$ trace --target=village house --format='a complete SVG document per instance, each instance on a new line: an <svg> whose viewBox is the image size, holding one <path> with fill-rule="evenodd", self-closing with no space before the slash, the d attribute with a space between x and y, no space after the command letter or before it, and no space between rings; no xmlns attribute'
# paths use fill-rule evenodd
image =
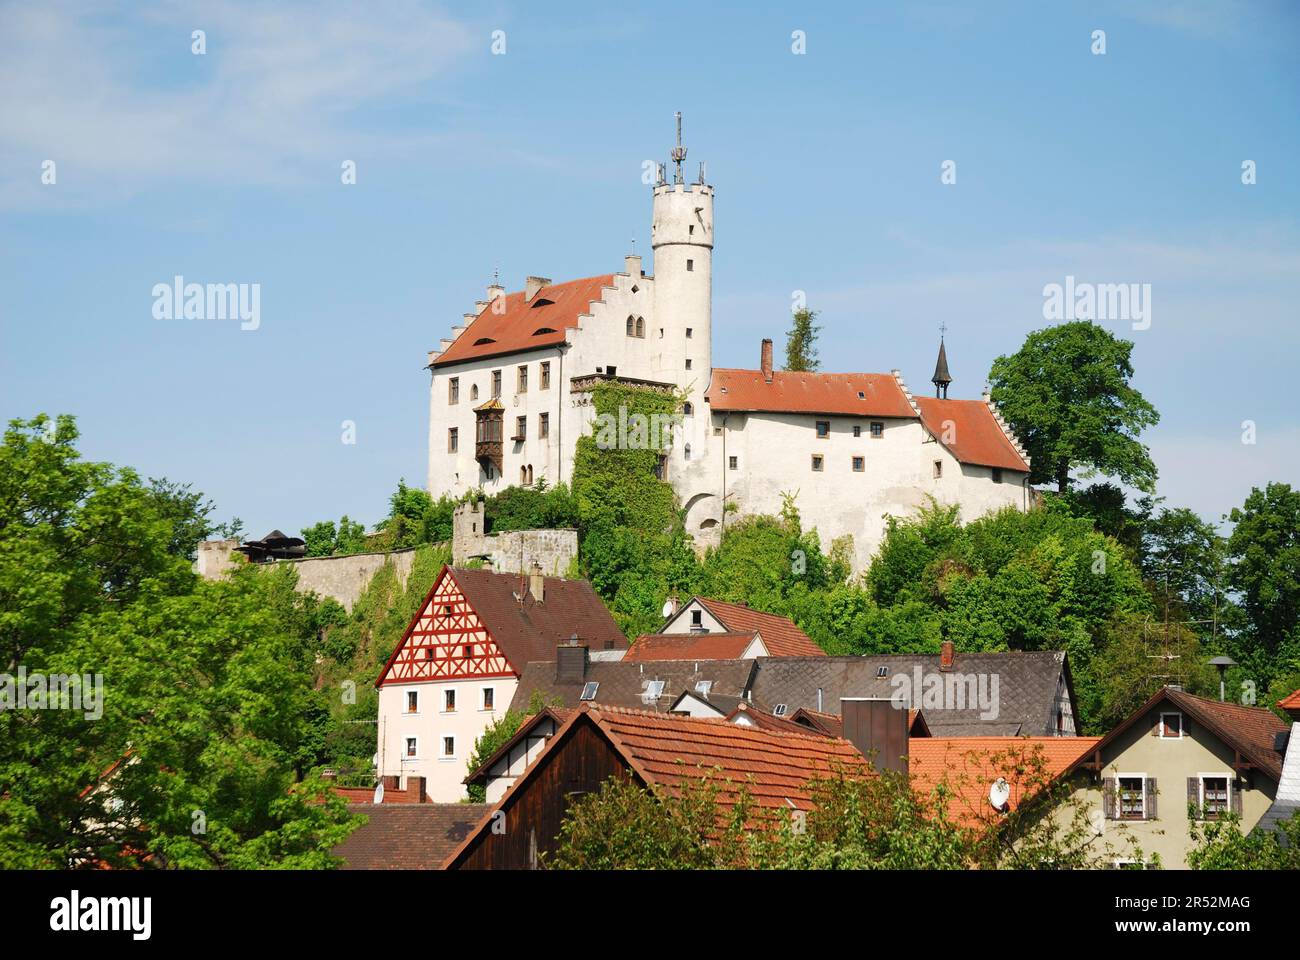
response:
<svg viewBox="0 0 1300 960"><path fill-rule="evenodd" d="M751 659L770 656L825 656L824 652L789 618L752 609L746 605L696 597L677 610L676 598L670 598L667 605L669 617L658 633L639 636L625 656L628 661L707 659Z"/></svg>
<svg viewBox="0 0 1300 960"><path fill-rule="evenodd" d="M1278 749L1289 727L1268 709L1206 699L1167 685L1072 764L1067 772L1077 784L1076 795L1096 813L1105 833L1120 831L1136 839L1145 862L1158 855L1162 868L1184 868L1191 843L1189 828L1193 820L1210 820L1230 814L1239 818L1242 831L1251 831L1275 801L1282 772L1282 752Z"/></svg>
<svg viewBox="0 0 1300 960"><path fill-rule="evenodd" d="M588 582L545 576L495 573L489 570L443 567L375 682L379 692L377 766L379 776L397 776L401 784L423 777L429 796L436 802L454 802L464 797L463 780L474 744L488 726L500 718L516 693L518 678L531 662L555 657L557 644L579 637L597 651L622 652L628 642Z"/></svg>
<svg viewBox="0 0 1300 960"><path fill-rule="evenodd" d="M935 398L914 397L899 371L872 373L791 372L774 369L771 339L762 340L756 369L716 368L712 365L712 259L715 246L714 187L703 180L687 184L679 160L671 177L662 168L651 192L652 274L636 254L625 256L621 270L561 282L530 275L521 290L509 292L495 280L425 361L431 373L427 489L435 497L480 489L492 495L510 485L572 482L577 441L594 427L593 389L604 383L680 396L681 424L660 463L660 474L671 483L685 511L685 527L701 548L718 542L732 509L740 514L778 514L785 492L803 490L798 504L805 526L817 528L825 543L851 535L854 569L863 570L884 536L888 516L907 516L930 501L960 506L964 520L1006 507L1025 509L1031 502L1028 455L989 399L948 399L951 375L942 338L933 377Z"/></svg>
<svg viewBox="0 0 1300 960"><path fill-rule="evenodd" d="M354 803L348 806L349 813L363 815L368 819L330 852L342 860L341 870L423 870L440 869L443 862L489 809L487 804L459 803L386 804Z"/></svg>

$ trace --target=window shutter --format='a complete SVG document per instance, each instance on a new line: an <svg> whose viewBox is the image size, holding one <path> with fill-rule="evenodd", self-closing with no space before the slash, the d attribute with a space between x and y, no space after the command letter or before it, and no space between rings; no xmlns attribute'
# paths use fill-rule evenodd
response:
<svg viewBox="0 0 1300 960"><path fill-rule="evenodd" d="M1193 819L1201 819L1199 796L1199 778L1195 777L1187 777L1187 803L1195 812L1192 816Z"/></svg>
<svg viewBox="0 0 1300 960"><path fill-rule="evenodd" d="M1144 819L1153 820L1158 818L1157 803L1157 781L1153 778L1146 778L1145 783L1146 791L1144 809Z"/></svg>
<svg viewBox="0 0 1300 960"><path fill-rule="evenodd" d="M1230 801L1232 814L1238 817L1242 817L1242 797L1244 782L1240 780L1230 780L1230 787L1231 799Z"/></svg>
<svg viewBox="0 0 1300 960"><path fill-rule="evenodd" d="M1115 778L1103 778L1101 783L1102 787L1103 815L1105 819L1116 819L1117 782Z"/></svg>

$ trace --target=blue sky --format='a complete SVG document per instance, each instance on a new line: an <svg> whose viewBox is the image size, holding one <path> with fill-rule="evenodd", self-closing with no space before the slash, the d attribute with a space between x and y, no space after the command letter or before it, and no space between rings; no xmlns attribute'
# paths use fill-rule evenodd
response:
<svg viewBox="0 0 1300 960"><path fill-rule="evenodd" d="M754 367L761 337L783 338L795 289L821 312L826 370L901 371L917 392L926 390L943 321L956 396L978 397L991 361L1043 325L1043 286L1064 281L1152 284L1151 328L1105 324L1135 342L1136 383L1164 417L1146 436L1161 472L1160 493L1215 520L1266 480L1300 482L1300 8L1288 3L913 4L640 4L539 4L0 3L0 415L67 412L79 417L85 454L196 485L256 535L347 514L373 524L400 477L424 483L428 384L424 356L481 295L495 268L512 290L530 273L559 280L618 270L634 236L648 254L649 190L640 182L642 161L667 159L676 109L684 112L689 172L703 159L716 189L714 364ZM198 282L261 284L261 327L246 331L235 321L155 320L151 288L179 274ZM357 185L340 184L342 161L356 161ZM191 54L193 29L206 31L207 54ZM341 421L356 421L357 444L341 443ZM1256 162L1257 184L1241 184L1242 161ZM956 161L957 183L940 183L943 161ZM806 32L806 54L791 53L792 31ZM1106 31L1106 55L1090 52L1096 29ZM56 184L40 183L46 159L56 161ZM1241 443L1244 420L1256 423L1257 443ZM505 55L491 53L495 30L505 31Z"/></svg>

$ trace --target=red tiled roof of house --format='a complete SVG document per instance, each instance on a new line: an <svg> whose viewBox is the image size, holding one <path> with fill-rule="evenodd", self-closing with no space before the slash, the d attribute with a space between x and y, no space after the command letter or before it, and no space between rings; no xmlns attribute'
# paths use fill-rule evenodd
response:
<svg viewBox="0 0 1300 960"><path fill-rule="evenodd" d="M806 729L812 729L833 737L842 737L843 721L840 715L817 711L805 708L800 708L789 716L793 722ZM928 725L919 709L908 709L908 723L909 737L931 737ZM805 719L808 723L799 723Z"/></svg>
<svg viewBox="0 0 1300 960"><path fill-rule="evenodd" d="M828 736L838 739L838 734L832 735L797 722L787 717L778 717L771 713L757 708L742 701L725 719L729 722L735 723L738 716L747 717L757 728L778 732L800 734L806 736Z"/></svg>
<svg viewBox="0 0 1300 960"><path fill-rule="evenodd" d="M426 803L401 806L362 804L348 804L349 813L367 815L368 821L355 830L331 852L344 860L343 869L438 869L446 857L464 838L489 808L487 804L441 804Z"/></svg>
<svg viewBox="0 0 1300 960"><path fill-rule="evenodd" d="M742 605L696 596L697 601L731 633L759 633L769 657L825 656L825 652L787 617L758 611Z"/></svg>
<svg viewBox="0 0 1300 960"><path fill-rule="evenodd" d="M754 640L755 633L727 633L666 634L648 634L639 636L623 658L624 662L668 660L726 660L739 658Z"/></svg>
<svg viewBox="0 0 1300 960"><path fill-rule="evenodd" d="M954 400L917 397L916 402L921 411L922 421L927 430L962 463L1028 472L1029 467L996 420L987 403L981 400Z"/></svg>
<svg viewBox="0 0 1300 960"><path fill-rule="evenodd" d="M603 299L603 288L613 286L613 274L608 274L553 284L542 288L527 302L524 290L505 294L488 304L448 349L434 360L430 366L439 367L460 362L556 345L565 342L565 330L577 328L580 316L590 313L590 304Z"/></svg>
<svg viewBox="0 0 1300 960"><path fill-rule="evenodd" d="M1298 690L1278 701L1277 706L1285 711L1292 713L1300 712L1300 690Z"/></svg>
<svg viewBox="0 0 1300 960"><path fill-rule="evenodd" d="M1013 809L1023 801L1028 793L1035 792L1060 776L1096 747L1101 738L1091 737L963 737L959 738L913 738L909 740L909 765L913 789L929 796L942 782L951 793L948 803L949 818L956 824L970 826L996 822L1000 815L989 801L989 789L998 778L1006 779L1010 788L1009 807ZM1035 762L1041 756L1041 769Z"/></svg>
<svg viewBox="0 0 1300 960"><path fill-rule="evenodd" d="M862 373L826 373L774 371L770 382L766 381L761 370L715 368L705 396L713 412L750 411L869 416L915 419L917 415L895 377L890 374Z"/></svg>

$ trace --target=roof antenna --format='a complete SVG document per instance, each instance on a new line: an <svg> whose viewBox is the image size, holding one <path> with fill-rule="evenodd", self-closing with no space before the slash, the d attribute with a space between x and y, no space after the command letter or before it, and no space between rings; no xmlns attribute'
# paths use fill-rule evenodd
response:
<svg viewBox="0 0 1300 960"><path fill-rule="evenodd" d="M671 158L675 166L675 184L683 184L682 164L687 154L687 149L682 146L682 115L679 110L675 115L676 121L676 134L677 138L676 147L672 150Z"/></svg>

